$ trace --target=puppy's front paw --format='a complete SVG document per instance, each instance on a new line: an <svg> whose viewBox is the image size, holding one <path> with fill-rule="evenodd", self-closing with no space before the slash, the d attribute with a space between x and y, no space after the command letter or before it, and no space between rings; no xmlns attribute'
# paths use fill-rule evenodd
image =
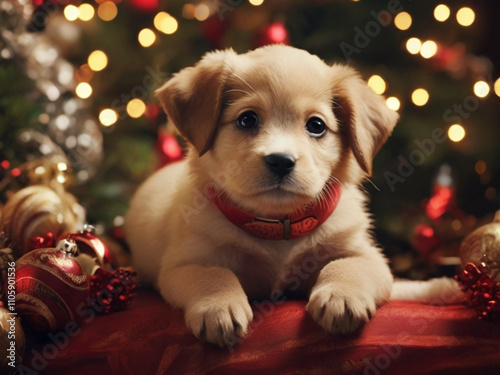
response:
<svg viewBox="0 0 500 375"><path fill-rule="evenodd" d="M348 334L354 331L361 325L369 320L376 310L376 304L374 298L368 294L358 290L354 290L344 285L336 285L336 283L329 284L318 286L314 288L310 296L306 309L311 315L313 319L327 331L334 334Z"/></svg>
<svg viewBox="0 0 500 375"><path fill-rule="evenodd" d="M245 298L205 300L197 302L187 309L185 315L186 324L199 339L213 343L223 347L230 347L237 343L238 338L244 336L246 333L250 322L253 318L253 313L245 295Z"/></svg>

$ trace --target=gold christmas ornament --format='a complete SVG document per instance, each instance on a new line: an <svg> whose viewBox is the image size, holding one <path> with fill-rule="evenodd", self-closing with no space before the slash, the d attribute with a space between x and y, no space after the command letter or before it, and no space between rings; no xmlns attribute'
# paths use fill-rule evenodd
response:
<svg viewBox="0 0 500 375"><path fill-rule="evenodd" d="M61 189L58 194L49 187L41 185L37 185L24 188L13 194L8 200L3 208L3 213L0 225L0 230L4 230L9 242L9 246L14 250L15 254L19 257L28 251L29 240L33 237L44 236L49 232L53 234L55 239L64 232L74 232L77 228L82 226L85 219L85 211L77 202L75 197Z"/></svg>
<svg viewBox="0 0 500 375"><path fill-rule="evenodd" d="M478 228L466 237L462 243L460 249L460 258L464 270L468 262L477 265L483 263L489 270L488 275L496 282L500 282L500 210L496 212L493 222L482 226Z"/></svg>

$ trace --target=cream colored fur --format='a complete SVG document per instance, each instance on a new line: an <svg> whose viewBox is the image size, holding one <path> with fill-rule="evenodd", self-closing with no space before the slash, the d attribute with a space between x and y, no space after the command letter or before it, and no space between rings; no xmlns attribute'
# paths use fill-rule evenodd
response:
<svg viewBox="0 0 500 375"><path fill-rule="evenodd" d="M365 208L365 198L359 187L364 178L371 173L373 157L389 135L399 116L387 108L383 98L373 93L352 68L338 65L331 66L304 51L284 46L269 46L240 55L228 50L207 54L196 66L182 70L158 90L157 94L169 118L191 145L186 160L160 169L140 187L132 200L126 219L126 235L132 251L134 266L143 282L155 285L169 305L184 310L186 323L197 337L219 345L229 345L246 333L253 316L249 301L260 299L281 300L290 294L308 297L307 310L316 322L329 332L336 334L348 334L370 319L379 306L390 299L393 279L386 260L370 236L371 222ZM243 209L261 217L285 215L322 198L324 186L333 179L339 181L343 188L339 205L327 221L309 235L298 239L274 241L254 237L229 222L207 196L210 187L224 192ZM263 158L272 153L287 153L294 157L296 165L286 180L278 181L266 167ZM241 130L235 124L239 115L248 110L254 110L261 118L257 131ZM313 116L320 118L327 124L326 134L317 140L305 132L306 121Z"/></svg>

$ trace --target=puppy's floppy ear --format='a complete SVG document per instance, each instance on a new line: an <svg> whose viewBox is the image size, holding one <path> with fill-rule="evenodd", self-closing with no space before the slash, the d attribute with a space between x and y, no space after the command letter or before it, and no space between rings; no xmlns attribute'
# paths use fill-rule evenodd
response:
<svg viewBox="0 0 500 375"><path fill-rule="evenodd" d="M155 92L167 115L181 133L196 149L200 156L209 150L215 133L221 110L223 88L229 68L228 63L232 57L237 56L233 50L225 50L208 53L193 67L185 68L176 74Z"/></svg>
<svg viewBox="0 0 500 375"><path fill-rule="evenodd" d="M331 67L333 76L334 113L339 120L341 128L345 133L357 162L369 177L372 173L372 162L375 155L392 132L399 117L397 113L388 108L383 97L375 93L359 76L354 69L345 66L335 65Z"/></svg>

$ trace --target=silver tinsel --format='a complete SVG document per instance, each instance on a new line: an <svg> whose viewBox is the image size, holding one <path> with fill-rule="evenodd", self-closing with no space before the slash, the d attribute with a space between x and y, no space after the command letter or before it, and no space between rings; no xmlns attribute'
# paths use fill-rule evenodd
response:
<svg viewBox="0 0 500 375"><path fill-rule="evenodd" d="M60 35L61 33L74 39L69 42L76 42L79 36L78 30L62 17L54 17L54 24L50 25L51 20L49 16L49 32L30 32L26 30L30 23L37 20L33 16L33 6L31 0L0 0L0 60L11 60L21 64L24 68L27 76L35 82L38 92L26 93L27 97L44 103L45 112L38 117L39 125L35 130L22 132L18 139L28 160L49 155L57 155L60 161L61 152L67 159L67 163L75 172L77 181L84 182L94 175L98 164L102 157L102 134L98 125L94 118L88 114L84 101L75 97L73 92L76 85L73 65L64 59L60 52L60 38L55 42L47 35Z"/></svg>

